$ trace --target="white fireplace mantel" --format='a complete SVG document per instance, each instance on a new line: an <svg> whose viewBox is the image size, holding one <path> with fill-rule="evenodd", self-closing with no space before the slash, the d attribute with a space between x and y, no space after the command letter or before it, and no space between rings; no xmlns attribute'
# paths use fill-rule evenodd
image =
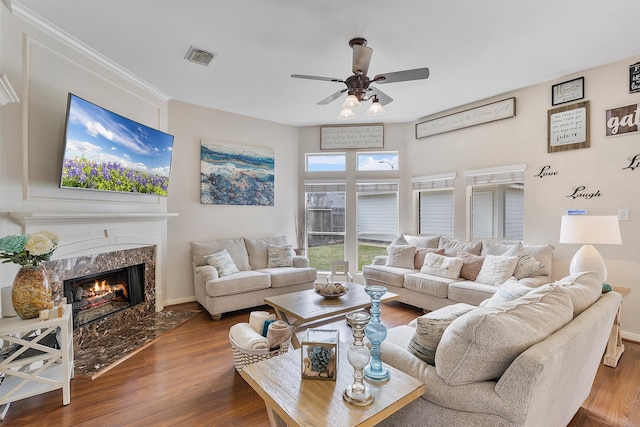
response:
<svg viewBox="0 0 640 427"><path fill-rule="evenodd" d="M108 222L124 222L164 220L169 218L178 216L178 213L110 213L106 212L92 213L47 212L9 212L9 216L24 226L40 225L47 224L70 224L85 223Z"/></svg>

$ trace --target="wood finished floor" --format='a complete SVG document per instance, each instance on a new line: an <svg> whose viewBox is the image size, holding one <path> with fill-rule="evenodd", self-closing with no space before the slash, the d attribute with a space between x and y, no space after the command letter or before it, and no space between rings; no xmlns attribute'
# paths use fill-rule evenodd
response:
<svg viewBox="0 0 640 427"><path fill-rule="evenodd" d="M220 321L212 321L205 311L186 323L167 333L141 351L94 380L78 378L71 381L71 404L62 407L62 391L56 391L12 403L1 427L26 426L209 426L229 427L269 426L263 402L235 371L228 336L229 327L235 323L248 321L249 309L225 315ZM640 344L625 342L626 349L617 368L600 367L591 394L569 425L573 427L612 426L640 426ZM387 327L404 324L422 313L418 310L397 302L383 304L383 319ZM202 309L196 302L169 307L173 309L196 310ZM351 335L344 320L330 326L340 329L342 334Z"/></svg>

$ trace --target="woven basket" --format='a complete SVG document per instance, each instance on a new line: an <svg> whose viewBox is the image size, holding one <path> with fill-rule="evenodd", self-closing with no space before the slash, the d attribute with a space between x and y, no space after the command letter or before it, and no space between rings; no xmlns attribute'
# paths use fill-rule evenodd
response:
<svg viewBox="0 0 640 427"><path fill-rule="evenodd" d="M252 364L276 356L286 353L289 349L290 339L281 344L280 348L272 351L266 350L254 350L241 348L233 339L230 335L229 340L232 348L235 368L238 372L246 365Z"/></svg>

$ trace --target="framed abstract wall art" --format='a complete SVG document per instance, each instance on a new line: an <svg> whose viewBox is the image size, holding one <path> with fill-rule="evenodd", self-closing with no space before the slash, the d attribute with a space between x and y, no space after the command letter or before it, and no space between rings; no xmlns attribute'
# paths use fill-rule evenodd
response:
<svg viewBox="0 0 640 427"><path fill-rule="evenodd" d="M275 156L274 150L266 147L245 146L201 141L201 165L200 182L201 204L259 206L274 206L274 198Z"/></svg>

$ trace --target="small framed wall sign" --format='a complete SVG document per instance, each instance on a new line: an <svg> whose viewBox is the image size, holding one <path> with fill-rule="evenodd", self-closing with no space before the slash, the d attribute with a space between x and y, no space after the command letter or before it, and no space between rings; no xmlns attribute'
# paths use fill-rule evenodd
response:
<svg viewBox="0 0 640 427"><path fill-rule="evenodd" d="M630 65L629 72L629 92L631 93L640 92L640 62L636 63L637 64Z"/></svg>
<svg viewBox="0 0 640 427"><path fill-rule="evenodd" d="M564 151L574 149L586 148L590 147L589 126L589 101L586 101L548 110L548 153Z"/></svg>
<svg viewBox="0 0 640 427"><path fill-rule="evenodd" d="M552 104L553 106L579 100L584 98L584 76L576 79L553 85L552 88Z"/></svg>

